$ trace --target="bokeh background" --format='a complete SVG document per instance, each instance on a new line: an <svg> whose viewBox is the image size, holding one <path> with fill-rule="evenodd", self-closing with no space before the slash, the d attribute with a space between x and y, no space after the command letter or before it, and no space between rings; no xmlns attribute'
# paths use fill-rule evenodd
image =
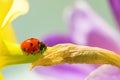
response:
<svg viewBox="0 0 120 80"><path fill-rule="evenodd" d="M29 0L30 8L29 13L16 19L13 23L16 35L20 43L25 39L29 37L34 37L42 39L50 33L54 33L52 32L59 33L68 33L69 29L66 22L65 21L64 12L66 8L73 5L75 1L76 0ZM5 68L3 71L3 75L5 76L5 80L44 80L44 78L43 77L39 75L39 76L33 71L29 71L29 68L30 64L23 64L21 65L17 65ZM103 17L106 21L107 22L114 27L116 26L113 20L113 18L107 2L107 0L87 0L88 2L97 13ZM52 78L51 80L53 80Z"/></svg>

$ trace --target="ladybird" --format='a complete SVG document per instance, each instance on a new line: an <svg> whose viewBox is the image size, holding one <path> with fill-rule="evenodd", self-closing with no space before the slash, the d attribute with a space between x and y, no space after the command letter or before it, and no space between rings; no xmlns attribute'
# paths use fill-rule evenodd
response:
<svg viewBox="0 0 120 80"><path fill-rule="evenodd" d="M27 39L21 43L21 47L22 51L29 55L29 54L33 54L42 53L46 50L46 45L37 39L35 38L30 38L28 39Z"/></svg>

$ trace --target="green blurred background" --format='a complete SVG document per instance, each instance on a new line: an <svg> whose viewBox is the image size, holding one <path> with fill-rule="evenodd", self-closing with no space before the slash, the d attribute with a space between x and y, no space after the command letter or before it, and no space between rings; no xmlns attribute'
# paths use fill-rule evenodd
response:
<svg viewBox="0 0 120 80"><path fill-rule="evenodd" d="M30 6L30 8L29 13L16 19L13 23L15 31L16 34L20 44L23 40L29 37L33 37L42 38L50 33L58 32L63 33L67 33L69 30L69 28L65 22L64 18L63 17L65 8L74 4L75 0L29 0ZM10 67L4 69L3 71L4 77L5 75L5 80L46 80L42 78L44 77L37 76L33 71L29 71L28 67L29 67L30 64L27 64L23 65L17 65ZM113 17L111 16L111 12L108 6L107 0L87 0L88 2L97 13L103 17L106 21L107 22L114 27L115 25L114 20L113 22ZM53 80L52 78L51 80Z"/></svg>
<svg viewBox="0 0 120 80"><path fill-rule="evenodd" d="M71 6L74 4L75 0L29 0L30 5L30 9L28 13L28 14L25 15L18 18L13 22L16 34L17 34L17 38L21 41L20 42L25 39L29 37L39 37L41 38L50 33L55 32L60 32L64 33L68 32L68 27L64 20L63 15L64 15L64 11L66 7ZM112 18L110 14L111 13L108 7L107 0L87 0L94 9L102 16L112 25L114 25Z"/></svg>

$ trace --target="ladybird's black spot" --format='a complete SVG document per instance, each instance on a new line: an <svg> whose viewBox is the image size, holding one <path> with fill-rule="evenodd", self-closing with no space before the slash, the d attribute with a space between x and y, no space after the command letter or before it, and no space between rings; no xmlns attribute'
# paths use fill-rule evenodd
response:
<svg viewBox="0 0 120 80"><path fill-rule="evenodd" d="M34 52L35 52L35 50L31 51Z"/></svg>
<svg viewBox="0 0 120 80"><path fill-rule="evenodd" d="M26 48L23 48L23 51L26 51Z"/></svg>
<svg viewBox="0 0 120 80"><path fill-rule="evenodd" d="M30 42L30 46L33 46L32 42L31 44Z"/></svg>

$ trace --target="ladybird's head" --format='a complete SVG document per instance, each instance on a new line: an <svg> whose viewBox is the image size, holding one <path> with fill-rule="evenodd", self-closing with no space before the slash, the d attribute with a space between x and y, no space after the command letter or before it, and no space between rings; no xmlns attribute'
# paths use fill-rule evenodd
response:
<svg viewBox="0 0 120 80"><path fill-rule="evenodd" d="M45 44L37 39L35 38L31 38L27 39L21 43L21 47L22 51L26 53L27 54L32 54L43 53L46 49L47 48Z"/></svg>

